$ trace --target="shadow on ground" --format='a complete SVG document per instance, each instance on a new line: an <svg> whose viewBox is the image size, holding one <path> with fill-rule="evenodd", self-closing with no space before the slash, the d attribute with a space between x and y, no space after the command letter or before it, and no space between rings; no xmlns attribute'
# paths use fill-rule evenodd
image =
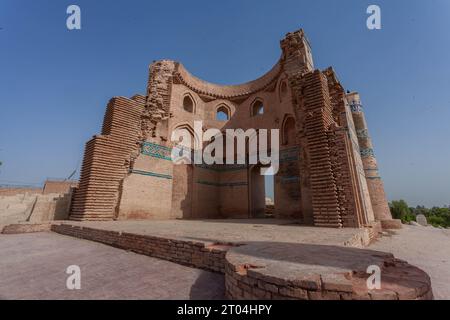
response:
<svg viewBox="0 0 450 320"><path fill-rule="evenodd" d="M221 300L225 299L225 279L223 276L219 282L217 276L209 272L201 272L199 276L194 283L191 288L189 296L190 300Z"/></svg>

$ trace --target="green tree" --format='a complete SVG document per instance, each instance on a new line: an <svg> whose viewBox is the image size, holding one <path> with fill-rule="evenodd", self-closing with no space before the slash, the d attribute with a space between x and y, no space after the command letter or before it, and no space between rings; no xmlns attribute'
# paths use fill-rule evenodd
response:
<svg viewBox="0 0 450 320"><path fill-rule="evenodd" d="M401 219L402 222L405 223L412 221L415 221L415 216L412 212L405 200L400 200L398 201L392 201L390 204L390 208L392 215L395 219Z"/></svg>
<svg viewBox="0 0 450 320"><path fill-rule="evenodd" d="M450 227L450 208L446 207L433 207L433 208L429 210L427 217L428 222L432 225L436 227L440 226L446 228Z"/></svg>
<svg viewBox="0 0 450 320"><path fill-rule="evenodd" d="M448 227L447 223L446 222L444 217L436 216L437 215L432 215L428 217L427 218L427 222L433 226L436 227Z"/></svg>
<svg viewBox="0 0 450 320"><path fill-rule="evenodd" d="M426 216L428 215L430 210L424 206L418 206L412 210L412 213L416 216L420 214L422 214Z"/></svg>
<svg viewBox="0 0 450 320"><path fill-rule="evenodd" d="M423 206L418 206L415 208L408 208L407 210L407 205L405 201L402 200L398 201L393 201L390 205L391 211L394 218L400 219L404 222L407 222L415 220L415 217L420 214L425 215L429 224L435 227L439 227L450 228L450 207L438 207L436 206L430 209Z"/></svg>

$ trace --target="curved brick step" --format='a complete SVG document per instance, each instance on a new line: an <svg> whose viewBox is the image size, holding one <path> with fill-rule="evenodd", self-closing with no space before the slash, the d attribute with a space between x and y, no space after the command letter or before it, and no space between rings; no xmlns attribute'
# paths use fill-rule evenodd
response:
<svg viewBox="0 0 450 320"><path fill-rule="evenodd" d="M231 299L270 299L333 300L424 300L433 299L433 295L429 276L422 270L396 258L392 254L370 250L333 246L306 244L278 243L267 243L261 242L230 249L225 258L225 269L227 297ZM381 289L368 290L367 285L367 278L371 275L365 272L370 265L380 266L381 272Z"/></svg>

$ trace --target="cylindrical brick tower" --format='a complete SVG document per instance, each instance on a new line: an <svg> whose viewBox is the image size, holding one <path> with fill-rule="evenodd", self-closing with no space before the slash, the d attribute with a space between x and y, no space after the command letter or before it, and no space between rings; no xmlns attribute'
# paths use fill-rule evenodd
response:
<svg viewBox="0 0 450 320"><path fill-rule="evenodd" d="M392 229L401 228L401 222L398 220L393 220L385 194L383 182L379 174L378 168L371 139L369 135L368 129L359 94L355 92L347 94L347 99L350 105L360 148L361 156L365 173L368 188L374 214L376 220L381 222L383 228Z"/></svg>

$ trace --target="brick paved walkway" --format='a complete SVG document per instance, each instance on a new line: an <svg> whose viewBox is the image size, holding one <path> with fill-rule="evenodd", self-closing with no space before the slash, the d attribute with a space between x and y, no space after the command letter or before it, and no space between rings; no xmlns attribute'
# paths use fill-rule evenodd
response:
<svg viewBox="0 0 450 320"><path fill-rule="evenodd" d="M36 234L0 235L0 299L220 299L224 298L224 276L179 265L169 262L136 254L97 243L73 238L51 233L34 233ZM66 288L66 280L68 276L65 272L68 265L78 265L81 269L81 290L71 291Z"/></svg>
<svg viewBox="0 0 450 320"><path fill-rule="evenodd" d="M135 221L131 220L119 221L87 221L83 222L69 221L64 221L63 223L72 225L81 226L114 231L119 231L137 234L192 241L221 242L233 242L244 243L250 241L305 243L337 245L344 245L344 243L361 233L361 229L347 228L343 229L323 228L299 225L295 220L260 219L228 219L224 220L143 220Z"/></svg>

